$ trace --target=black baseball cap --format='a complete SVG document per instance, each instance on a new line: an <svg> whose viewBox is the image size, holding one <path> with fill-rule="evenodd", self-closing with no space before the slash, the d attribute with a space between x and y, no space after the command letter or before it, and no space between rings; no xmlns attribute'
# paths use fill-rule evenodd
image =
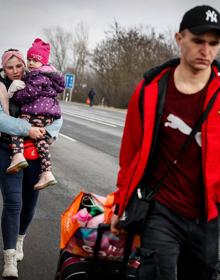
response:
<svg viewBox="0 0 220 280"><path fill-rule="evenodd" d="M220 15L218 11L210 6L204 5L200 6L197 6L191 9L185 13L182 20L180 24L179 32L180 32L185 29L187 29L194 34L198 35L206 32L212 30L216 30L219 34L220 36Z"/></svg>

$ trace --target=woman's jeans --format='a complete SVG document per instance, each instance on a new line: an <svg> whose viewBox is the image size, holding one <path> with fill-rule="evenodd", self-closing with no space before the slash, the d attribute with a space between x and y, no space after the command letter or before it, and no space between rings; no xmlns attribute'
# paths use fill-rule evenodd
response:
<svg viewBox="0 0 220 280"><path fill-rule="evenodd" d="M40 168L40 164L39 160L32 161L28 161L29 166L16 174L6 174L6 169L10 164L10 160L11 152L7 145L3 143L0 143L0 184L3 200L3 208L1 220L1 224L4 247L4 250L8 249L12 249L16 248L16 243L18 234L25 234L28 227L34 215L35 208L37 201L39 192L34 190L33 187L39 180Z"/></svg>
<svg viewBox="0 0 220 280"><path fill-rule="evenodd" d="M209 222L205 220L196 220L184 218L166 207L155 201L153 204L148 216L146 222L141 238L141 246L140 250L141 256L141 264L138 272L140 280L212 280L216 279L216 267L218 260L218 220L217 218Z"/></svg>

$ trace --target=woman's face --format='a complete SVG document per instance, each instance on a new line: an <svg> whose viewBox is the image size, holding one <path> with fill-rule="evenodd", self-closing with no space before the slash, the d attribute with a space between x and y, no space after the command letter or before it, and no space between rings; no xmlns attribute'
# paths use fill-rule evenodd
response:
<svg viewBox="0 0 220 280"><path fill-rule="evenodd" d="M19 79L19 80L23 78L24 70L24 66L23 62L16 57L15 56L11 58L10 58L6 64L4 68L4 70L7 76L10 80L14 80Z"/></svg>

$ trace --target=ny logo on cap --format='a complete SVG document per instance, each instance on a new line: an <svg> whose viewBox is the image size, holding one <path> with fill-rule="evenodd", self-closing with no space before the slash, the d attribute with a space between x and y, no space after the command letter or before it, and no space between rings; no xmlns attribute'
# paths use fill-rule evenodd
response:
<svg viewBox="0 0 220 280"><path fill-rule="evenodd" d="M217 17L217 13L214 11L209 10L207 11L206 12L206 21L215 22L217 23L218 22Z"/></svg>

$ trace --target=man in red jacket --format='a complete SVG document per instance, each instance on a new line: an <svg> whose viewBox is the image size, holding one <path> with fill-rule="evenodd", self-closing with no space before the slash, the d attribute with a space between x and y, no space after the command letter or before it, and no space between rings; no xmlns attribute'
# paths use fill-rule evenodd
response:
<svg viewBox="0 0 220 280"><path fill-rule="evenodd" d="M211 98L220 87L219 66L215 59L220 49L220 15L217 10L209 6L197 6L185 13L180 25L179 32L174 35L180 51L180 58L148 72L143 80L137 87L130 101L127 114L120 152L120 168L115 195L116 208L111 225L112 232L119 233L118 224L125 209L139 183L145 174L144 184L153 189L170 167L171 163L178 157L182 145L189 135ZM213 106L202 126L175 166L165 177L162 184L153 201L141 234L141 264L138 271L140 280L207 280L216 279L216 268L218 260L219 247L218 242L218 212L217 205L220 201L220 94L218 94ZM161 117L158 113L159 97L164 90L166 94ZM145 87L142 102L143 111L142 114L139 105L141 89L145 81Z"/></svg>

